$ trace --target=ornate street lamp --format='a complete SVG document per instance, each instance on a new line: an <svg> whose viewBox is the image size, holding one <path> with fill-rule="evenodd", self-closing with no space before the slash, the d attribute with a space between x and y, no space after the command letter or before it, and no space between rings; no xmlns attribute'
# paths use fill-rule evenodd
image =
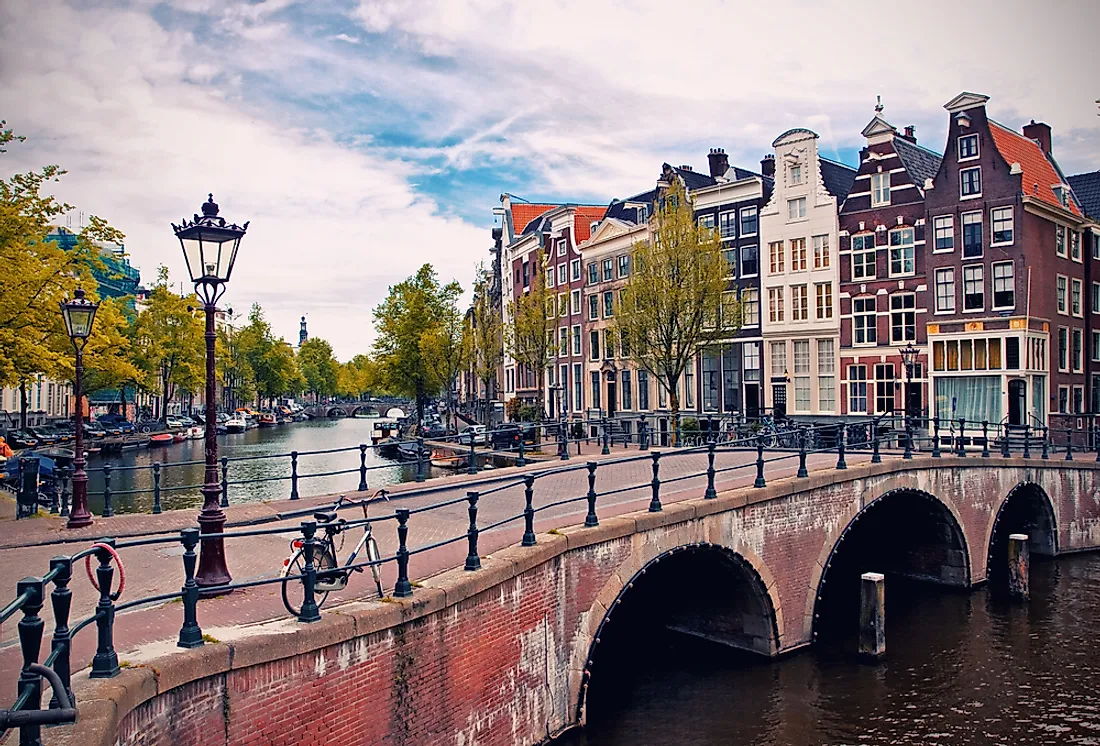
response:
<svg viewBox="0 0 1100 746"><path fill-rule="evenodd" d="M75 371L74 390L76 405L74 416L75 434L75 458L73 464L72 488L73 492L71 513L66 528L80 528L92 525L93 518L87 507L87 475L85 471L86 462L83 445L83 395L82 390L83 368L83 350L92 329L98 305L86 299L84 291L77 287L74 298L67 302L60 303L60 309L66 326L66 330L75 348Z"/></svg>
<svg viewBox="0 0 1100 746"><path fill-rule="evenodd" d="M231 275L240 241L248 227L248 221L242 226L231 224L217 214L219 209L211 194L207 202L202 205L202 216L194 215L191 221L181 220L181 225L171 225L181 245L190 277L198 296L204 304L206 326L205 477L201 491L204 501L198 520L202 535L223 533L225 516L219 505L218 452L216 437L217 412L215 378L215 308ZM227 568L223 539L202 540L196 582L202 588L216 588L230 583L232 579Z"/></svg>
<svg viewBox="0 0 1100 746"><path fill-rule="evenodd" d="M910 341L900 352L905 369L906 375L906 387L904 397L904 410L907 417L913 416L912 407L912 376L916 361L920 351Z"/></svg>

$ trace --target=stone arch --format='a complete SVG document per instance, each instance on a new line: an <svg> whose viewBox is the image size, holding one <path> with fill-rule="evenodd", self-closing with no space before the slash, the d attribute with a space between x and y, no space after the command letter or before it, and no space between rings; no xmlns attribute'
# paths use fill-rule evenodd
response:
<svg viewBox="0 0 1100 746"><path fill-rule="evenodd" d="M361 413L369 417L379 417L381 416L377 407L369 404L360 404L352 407L348 413L348 417L355 417ZM344 411L347 411L346 406Z"/></svg>
<svg viewBox="0 0 1100 746"><path fill-rule="evenodd" d="M965 532L958 508L950 498L942 498L915 487L896 487L883 493L853 512L845 524L831 533L824 543L818 560L815 564L806 604L806 633L812 640L817 638L817 623L828 574L844 542L858 525L874 510L904 495L911 496L930 504L941 511L950 535L948 538L953 548L947 562L940 567L938 578L922 574L922 579L944 584L969 588L972 583L972 560L970 542Z"/></svg>
<svg viewBox="0 0 1100 746"><path fill-rule="evenodd" d="M1058 553L1058 525L1055 505L1045 490L1036 482L1026 480L1016 484L1006 495L991 515L986 535L987 543L986 565L987 569L987 579L994 580L1002 563L995 561L1009 533L1026 533L1029 537L1029 549L1032 554L1052 557Z"/></svg>
<svg viewBox="0 0 1100 746"><path fill-rule="evenodd" d="M748 622L742 629L745 645L733 645L741 649L771 657L777 655L780 638L780 607L773 596L775 582L770 572L756 556L750 557L723 545L700 541L673 547L640 562L628 560L623 564L634 566L623 568L609 579L589 613L591 635L587 639L587 647L580 678L570 689L571 698L575 696L577 721L583 723L593 658L614 614L639 580L658 565L677 555L695 554L712 556L741 581L733 600L752 600ZM605 604L600 601L611 597Z"/></svg>
<svg viewBox="0 0 1100 746"><path fill-rule="evenodd" d="M326 416L331 418L336 417L345 417L349 415L343 406L335 405L337 406L329 406L326 410Z"/></svg>

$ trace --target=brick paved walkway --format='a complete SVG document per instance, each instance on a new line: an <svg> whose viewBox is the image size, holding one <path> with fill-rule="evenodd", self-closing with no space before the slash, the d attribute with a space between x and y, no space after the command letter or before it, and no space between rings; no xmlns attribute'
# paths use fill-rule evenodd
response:
<svg viewBox="0 0 1100 746"><path fill-rule="evenodd" d="M553 471L535 480L535 508L588 493L586 460L600 462L597 472L598 514L602 518L646 508L651 497L652 461L648 454L616 447L609 456L598 456L599 446L581 447L586 456L470 475L455 475L426 483L397 485L391 493L396 505L414 509L463 497L470 488L486 492L523 474ZM0 524L0 599L12 599L19 578L45 573L51 556L76 553L101 536L140 537L195 526L195 509L152 515L125 515L99 520L92 528L68 532L58 517ZM230 527L260 522L262 528L286 527L286 534L226 540L227 563L236 583L276 576L303 516L280 520L279 513L332 504L333 495L292 501L244 504L226 509ZM177 590L183 582L182 549L177 543L120 549L127 576L125 592L118 603ZM278 583L200 601L198 619L204 629L263 621L285 615ZM137 645L175 637L182 622L182 605L177 601L120 613L115 620L115 644L122 662ZM483 527L515 515L516 520L481 534L479 549L483 556L519 542L523 531L524 485L517 482L481 498L478 521ZM702 496L706 485L707 453L660 450L661 499L665 504ZM464 534L468 523L467 503L463 499L451 506L411 515L409 545L411 550ZM750 486L755 478L755 451L718 452L716 486L719 491ZM0 631L0 702L12 701L21 661L16 631L17 614ZM466 554L465 540L413 555L409 564L412 579L424 578L462 564ZM581 500L537 512L536 532L582 523L588 504ZM88 581L82 565L74 568L72 615L73 624L92 615L98 596ZM354 575L346 591L330 596L326 608L375 593L368 574ZM96 648L94 624L74 640L73 670L88 666ZM394 521L381 521L373 526L383 557L393 555L397 545ZM768 481L795 475L797 455L766 466ZM836 455L819 453L808 458L810 470L834 468ZM397 568L389 562L382 576L388 592L392 588ZM49 602L41 613L47 624L45 650L52 627ZM346 536L345 554L357 543L360 534L354 530ZM373 507L371 515L390 515L393 504ZM849 453L850 464L867 460L867 454ZM345 514L350 520L358 516L357 511Z"/></svg>

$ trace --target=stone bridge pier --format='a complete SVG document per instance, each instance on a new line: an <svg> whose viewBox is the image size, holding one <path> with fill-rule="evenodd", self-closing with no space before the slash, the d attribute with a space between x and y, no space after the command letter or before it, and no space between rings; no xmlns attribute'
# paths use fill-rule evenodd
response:
<svg viewBox="0 0 1100 746"><path fill-rule="evenodd" d="M449 571L424 581L409 600L349 604L327 612L316 625L283 621L251 628L211 631L222 642L159 659L154 649L113 681L78 681L77 697L90 712L78 726L50 730L47 743L114 744L353 744L485 746L540 743L584 721L616 646L630 645L652 627L717 642L768 658L798 650L833 628L856 625L860 574L869 570L896 577L966 588L1005 580L1008 535L1026 533L1032 554L1049 555L1100 548L1100 496L1094 482L1100 466L1090 463L968 457L887 462L769 482L768 486L666 505L662 512L629 514L539 536L536 547L514 546L485 558L480 572Z"/></svg>

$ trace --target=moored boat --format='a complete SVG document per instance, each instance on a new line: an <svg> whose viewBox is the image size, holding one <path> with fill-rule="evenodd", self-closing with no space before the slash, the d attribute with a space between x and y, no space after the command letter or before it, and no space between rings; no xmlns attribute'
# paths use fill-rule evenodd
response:
<svg viewBox="0 0 1100 746"><path fill-rule="evenodd" d="M187 431L178 431L172 434L172 441L176 443L183 442L188 439Z"/></svg>
<svg viewBox="0 0 1100 746"><path fill-rule="evenodd" d="M269 412L265 412L260 414L257 420L259 427L273 427L277 425L277 418L275 414Z"/></svg>
<svg viewBox="0 0 1100 746"><path fill-rule="evenodd" d="M450 449L432 449L430 461L432 466L449 469L459 469L466 466L468 460L465 456L460 456Z"/></svg>
<svg viewBox="0 0 1100 746"><path fill-rule="evenodd" d="M168 445L174 442L174 436L170 433L158 433L149 437L149 447Z"/></svg>
<svg viewBox="0 0 1100 746"><path fill-rule="evenodd" d="M247 428L247 423L243 415L237 413L224 422L227 433L243 433Z"/></svg>
<svg viewBox="0 0 1100 746"><path fill-rule="evenodd" d="M400 432L399 424L395 420L389 419L379 419L374 423L371 437L372 443L376 445L386 439L398 437Z"/></svg>

